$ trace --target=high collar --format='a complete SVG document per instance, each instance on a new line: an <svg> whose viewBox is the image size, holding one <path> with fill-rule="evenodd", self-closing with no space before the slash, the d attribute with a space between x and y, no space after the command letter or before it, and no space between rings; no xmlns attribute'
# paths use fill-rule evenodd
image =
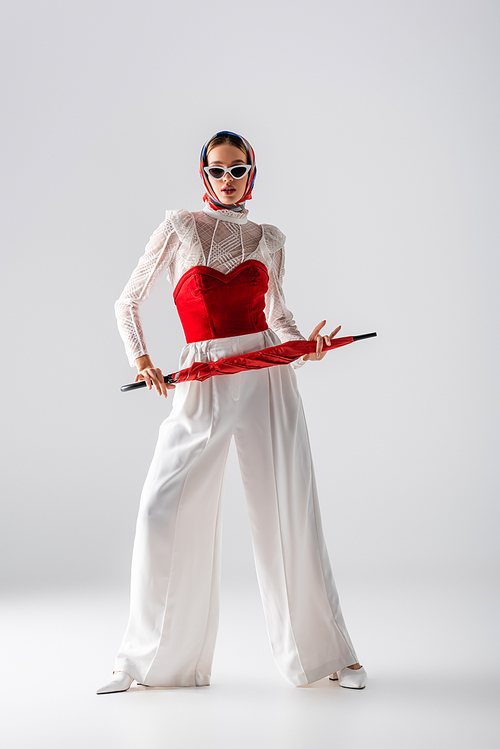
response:
<svg viewBox="0 0 500 749"><path fill-rule="evenodd" d="M203 212L215 219L240 224L245 224L248 220L248 208L238 212L230 209L224 209L214 210L208 205L204 205Z"/></svg>

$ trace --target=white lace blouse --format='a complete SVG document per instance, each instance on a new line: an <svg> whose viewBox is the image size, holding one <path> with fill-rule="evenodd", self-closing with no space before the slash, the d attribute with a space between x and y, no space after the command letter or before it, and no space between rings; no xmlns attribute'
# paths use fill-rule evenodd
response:
<svg viewBox="0 0 500 749"><path fill-rule="evenodd" d="M135 359L148 353L140 320L139 306L150 294L160 277L166 273L168 280L174 288L183 274L193 266L206 265L226 274L245 260L255 259L265 263L269 274L269 286L266 295L265 315L268 325L277 335L281 342L292 340L306 340L297 327L291 313L286 306L282 285L285 270L284 235L277 227L267 224L259 225L248 220L248 209L238 212L225 209L216 211L207 206L200 211L167 210L165 218L151 236L143 254L115 305L115 313L130 365L134 367ZM301 357L290 365L296 369L305 363Z"/></svg>

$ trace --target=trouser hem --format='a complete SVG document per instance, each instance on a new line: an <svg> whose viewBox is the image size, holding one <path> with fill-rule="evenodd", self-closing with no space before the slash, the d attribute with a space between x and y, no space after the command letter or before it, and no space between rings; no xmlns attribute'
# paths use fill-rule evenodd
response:
<svg viewBox="0 0 500 749"><path fill-rule="evenodd" d="M340 658L332 660L313 669L309 669L301 674L289 680L293 685L298 687L307 685L313 683L357 662L355 658L351 657L346 658Z"/></svg>
<svg viewBox="0 0 500 749"><path fill-rule="evenodd" d="M211 680L211 676L206 674L196 674L192 673L188 675L177 674L163 679L154 678L143 676L140 671L132 664L128 661L119 662L115 662L114 671L120 670L126 672L137 682L146 686L157 687L187 687L210 686Z"/></svg>

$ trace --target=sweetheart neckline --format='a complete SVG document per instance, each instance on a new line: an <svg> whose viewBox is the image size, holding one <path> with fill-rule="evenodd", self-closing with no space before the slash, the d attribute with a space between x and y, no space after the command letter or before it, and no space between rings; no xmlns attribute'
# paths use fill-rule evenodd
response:
<svg viewBox="0 0 500 749"><path fill-rule="evenodd" d="M250 267L250 264L259 265L269 279L269 273L265 264L261 261L254 259L247 259L227 273L225 273L216 269L206 265L197 265L190 268L183 274L177 283L173 292L174 300L180 291L180 287L186 279L188 275L192 275L194 271L214 276L226 284L231 281L233 276L237 275L245 269L243 266Z"/></svg>

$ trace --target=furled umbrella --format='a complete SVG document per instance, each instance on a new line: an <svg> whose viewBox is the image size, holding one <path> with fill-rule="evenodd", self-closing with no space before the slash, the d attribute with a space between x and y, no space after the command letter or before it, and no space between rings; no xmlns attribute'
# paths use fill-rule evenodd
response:
<svg viewBox="0 0 500 749"><path fill-rule="evenodd" d="M293 340L272 347L208 362L195 362L189 367L174 373L165 375L163 381L171 385L191 380L200 382L212 376L238 373L242 371L259 369L279 365L287 365L302 356L316 351L316 341ZM323 347L322 353L337 348L344 346L356 341L376 336L375 332L353 336L349 336L331 339L331 345ZM145 381L140 381L121 386L121 391L126 391L147 386Z"/></svg>

